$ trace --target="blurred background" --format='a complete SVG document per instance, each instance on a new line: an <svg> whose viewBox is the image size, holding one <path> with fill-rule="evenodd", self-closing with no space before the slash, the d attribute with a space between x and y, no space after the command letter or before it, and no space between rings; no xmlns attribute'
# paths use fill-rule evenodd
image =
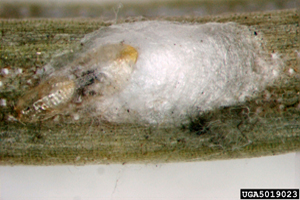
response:
<svg viewBox="0 0 300 200"><path fill-rule="evenodd" d="M109 20L113 19L117 16L123 18L142 16L148 18L159 16L196 16L213 15L227 13L234 13L260 11L274 10L295 8L300 6L300 0L194 0L190 1L180 0L122 0L124 1L116 0L0 0L0 18L54 18L95 17Z"/></svg>

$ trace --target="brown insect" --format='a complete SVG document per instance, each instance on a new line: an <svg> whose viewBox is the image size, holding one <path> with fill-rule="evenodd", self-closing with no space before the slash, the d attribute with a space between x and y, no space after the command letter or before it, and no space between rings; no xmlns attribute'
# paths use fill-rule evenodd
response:
<svg viewBox="0 0 300 200"><path fill-rule="evenodd" d="M42 83L28 92L22 97L19 100L15 108L18 114L18 119L22 121L35 121L47 118L52 116L56 114L61 109L71 100L73 96L75 91L76 85L73 80L63 77L53 77L48 80Z"/></svg>
<svg viewBox="0 0 300 200"><path fill-rule="evenodd" d="M81 96L88 95L92 89L94 94L101 95L111 95L123 86L133 70L132 65L136 62L138 54L134 47L119 42L118 44L105 45L97 49L93 49L82 56L78 58L62 69L57 71L50 75L48 79L26 93L20 98L15 107L16 112L18 113L18 120L22 122L33 122L48 119L58 114L67 113L73 109L75 104L80 107L80 104L75 100L79 98L87 101L91 98L86 98Z"/></svg>

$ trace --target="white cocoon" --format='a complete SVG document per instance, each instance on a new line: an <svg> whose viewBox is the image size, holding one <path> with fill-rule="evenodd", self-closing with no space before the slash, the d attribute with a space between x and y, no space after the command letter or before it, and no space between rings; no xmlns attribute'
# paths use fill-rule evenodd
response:
<svg viewBox="0 0 300 200"><path fill-rule="evenodd" d="M132 71L124 71L124 76L131 74L121 90L111 95L91 98L83 106L84 110L90 110L92 116L96 116L103 120L119 123L158 124L179 126L190 118L197 115L201 112L224 106L230 106L244 101L247 96L251 97L273 81L279 75L280 66L275 64L262 50L256 34L250 31L248 27L239 25L235 23L180 24L172 22L150 21L115 25L101 29L86 36L82 41L87 48L96 49L100 46L121 42L133 46L138 52L138 58Z"/></svg>

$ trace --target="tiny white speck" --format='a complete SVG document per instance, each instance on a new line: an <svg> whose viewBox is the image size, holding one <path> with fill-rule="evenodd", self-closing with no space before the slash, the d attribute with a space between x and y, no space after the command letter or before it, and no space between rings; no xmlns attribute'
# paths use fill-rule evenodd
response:
<svg viewBox="0 0 300 200"><path fill-rule="evenodd" d="M6 99L0 99L0 104L2 107L6 107L7 106L7 102Z"/></svg>
<svg viewBox="0 0 300 200"><path fill-rule="evenodd" d="M277 77L279 74L280 73L276 70L273 70L273 73L274 77Z"/></svg>
<svg viewBox="0 0 300 200"><path fill-rule="evenodd" d="M10 69L4 68L1 70L1 73L4 75L8 75L10 73L9 70Z"/></svg>
<svg viewBox="0 0 300 200"><path fill-rule="evenodd" d="M290 75L291 73L291 75L295 73L294 69L290 68L288 71Z"/></svg>
<svg viewBox="0 0 300 200"><path fill-rule="evenodd" d="M271 55L273 60L274 59L279 59L280 58L278 54L277 53L273 53Z"/></svg>
<svg viewBox="0 0 300 200"><path fill-rule="evenodd" d="M2 81L0 81L0 87L4 86L3 85Z"/></svg>
<svg viewBox="0 0 300 200"><path fill-rule="evenodd" d="M23 69L21 68L19 68L16 70L16 74L22 74L23 73Z"/></svg>
<svg viewBox="0 0 300 200"><path fill-rule="evenodd" d="M37 55L41 55L41 52L36 52Z"/></svg>
<svg viewBox="0 0 300 200"><path fill-rule="evenodd" d="M74 114L73 116L74 120L79 120L80 118L79 114Z"/></svg>
<svg viewBox="0 0 300 200"><path fill-rule="evenodd" d="M27 84L32 85L32 80L30 78L28 81L27 79Z"/></svg>

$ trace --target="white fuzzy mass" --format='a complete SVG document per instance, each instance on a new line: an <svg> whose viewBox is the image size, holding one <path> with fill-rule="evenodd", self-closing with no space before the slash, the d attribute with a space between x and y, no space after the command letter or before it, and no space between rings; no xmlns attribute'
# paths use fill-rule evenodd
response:
<svg viewBox="0 0 300 200"><path fill-rule="evenodd" d="M250 31L248 27L232 23L183 24L171 22L153 21L128 23L106 27L87 35L82 42L88 50L83 53L88 55L83 62L74 62L54 72L48 76L63 76L71 78L77 86L101 95L92 95L87 98L83 96L79 106L69 108L77 111L69 111L81 119L91 116L107 121L118 123L159 124L177 126L186 122L191 117L196 116L201 112L224 106L229 106L245 101L245 97L252 97L256 93L262 91L266 85L271 83L280 75L280 65L269 55L263 52L258 36ZM101 48L112 44L124 44L134 48L138 54L137 59L128 64L118 54L123 45ZM83 82L88 80L92 83L80 83L81 79ZM121 58L116 60L109 60L113 57ZM78 79L83 73L85 78Z"/></svg>
<svg viewBox="0 0 300 200"><path fill-rule="evenodd" d="M261 91L264 87L278 76L280 66L268 62L253 33L246 27L233 23L183 24L178 24L170 22L161 22L153 21L116 25L102 29L86 37L84 41L94 40L96 46L110 43L123 42L132 46L138 50L139 56L128 84L123 90L109 97L93 100L93 104L97 109L96 115L101 113L100 117L108 121L120 123L126 122L160 124L168 124L179 125L192 116L196 115L200 112L223 106L233 105L239 102L243 102L247 96L252 96L256 92Z"/></svg>

